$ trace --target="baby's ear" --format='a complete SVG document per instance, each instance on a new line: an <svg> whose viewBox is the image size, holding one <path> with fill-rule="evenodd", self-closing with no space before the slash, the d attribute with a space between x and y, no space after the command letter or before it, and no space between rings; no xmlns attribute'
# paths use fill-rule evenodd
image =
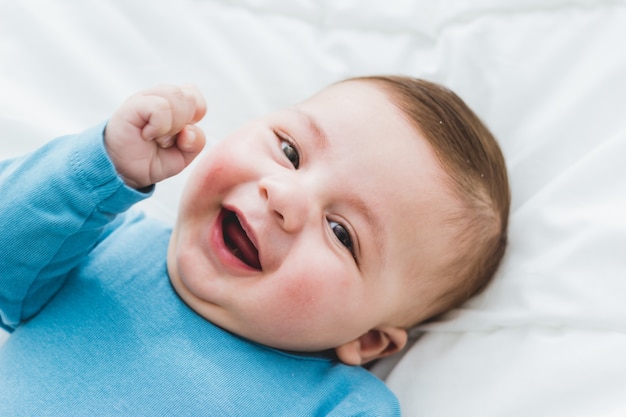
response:
<svg viewBox="0 0 626 417"><path fill-rule="evenodd" d="M345 344L335 348L336 356L344 363L350 365L361 365L372 360L387 356L397 352L403 349L407 342L408 335L406 330L400 327L385 326L378 328L372 329L358 338Z"/></svg>

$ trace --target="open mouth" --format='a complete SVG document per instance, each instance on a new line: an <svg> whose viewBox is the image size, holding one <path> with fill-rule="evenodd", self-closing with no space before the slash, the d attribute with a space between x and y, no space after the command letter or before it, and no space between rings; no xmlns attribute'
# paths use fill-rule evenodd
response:
<svg viewBox="0 0 626 417"><path fill-rule="evenodd" d="M261 271L261 266L257 249L243 228L235 212L224 209L225 210L222 223L222 228L224 243L231 253L251 268Z"/></svg>

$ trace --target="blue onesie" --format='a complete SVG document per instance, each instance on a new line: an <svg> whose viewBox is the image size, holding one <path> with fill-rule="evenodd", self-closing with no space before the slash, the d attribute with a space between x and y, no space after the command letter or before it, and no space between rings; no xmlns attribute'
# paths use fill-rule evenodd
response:
<svg viewBox="0 0 626 417"><path fill-rule="evenodd" d="M347 366L320 354L295 354L272 349L236 336L210 323L186 306L170 286L165 263L170 230L159 222L126 210L149 195L125 187L103 149L103 124L81 134L59 138L26 157L0 163L0 323L13 334L0 350L0 416L284 416L399 416L398 401L379 379L360 367Z"/></svg>

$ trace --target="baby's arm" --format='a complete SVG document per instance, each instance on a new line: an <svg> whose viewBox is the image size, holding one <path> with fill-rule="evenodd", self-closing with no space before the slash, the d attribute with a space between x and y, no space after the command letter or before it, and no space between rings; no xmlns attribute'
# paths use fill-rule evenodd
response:
<svg viewBox="0 0 626 417"><path fill-rule="evenodd" d="M77 134L59 138L21 158L0 163L0 326L14 329L24 320L36 314L59 289L68 275L98 243L117 216L148 195L144 187L178 172L191 161L204 145L204 134L192 124L204 114L204 101L194 88L160 87L132 97L115 112L106 127L106 144L104 139L104 124Z"/></svg>
<svg viewBox="0 0 626 417"><path fill-rule="evenodd" d="M202 96L196 88L190 86L184 87L161 86L132 95L114 114L105 129L105 146L117 171L129 187L142 189L179 173L194 159L203 148L205 141L204 133L195 125L206 113L206 105Z"/></svg>

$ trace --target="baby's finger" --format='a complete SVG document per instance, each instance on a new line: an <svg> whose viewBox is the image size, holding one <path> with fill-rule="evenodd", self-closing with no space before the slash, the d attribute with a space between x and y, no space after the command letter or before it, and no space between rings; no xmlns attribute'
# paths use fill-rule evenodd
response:
<svg viewBox="0 0 626 417"><path fill-rule="evenodd" d="M187 165L201 152L205 145L206 140L205 135L202 129L195 125L186 125L176 139L176 144L181 152L185 161L185 165Z"/></svg>
<svg viewBox="0 0 626 417"><path fill-rule="evenodd" d="M190 98L192 105L192 111L191 118L188 123L196 123L202 119L206 113L207 107L206 101L200 91L196 86L189 84L181 87L186 97Z"/></svg>
<svg viewBox="0 0 626 417"><path fill-rule="evenodd" d="M169 135L165 136L162 136L155 139L155 141L160 147L165 149L171 147L176 143L177 139L177 135Z"/></svg>
<svg viewBox="0 0 626 417"><path fill-rule="evenodd" d="M162 86L146 91L146 98L153 100L153 108L158 106L153 113L145 133L152 135L152 139L157 140L160 146L165 147L171 146L175 141L175 137L187 124L191 124L196 122L202 118L206 112L206 104L203 97L197 88L191 85L185 86ZM147 139L146 135L143 136Z"/></svg>
<svg viewBox="0 0 626 417"><path fill-rule="evenodd" d="M141 97L142 105L138 108L138 112L141 118L147 122L142 128L142 137L146 140L151 140L159 138L167 138L167 136L172 134L173 125L173 120L171 103L163 97L152 95Z"/></svg>

